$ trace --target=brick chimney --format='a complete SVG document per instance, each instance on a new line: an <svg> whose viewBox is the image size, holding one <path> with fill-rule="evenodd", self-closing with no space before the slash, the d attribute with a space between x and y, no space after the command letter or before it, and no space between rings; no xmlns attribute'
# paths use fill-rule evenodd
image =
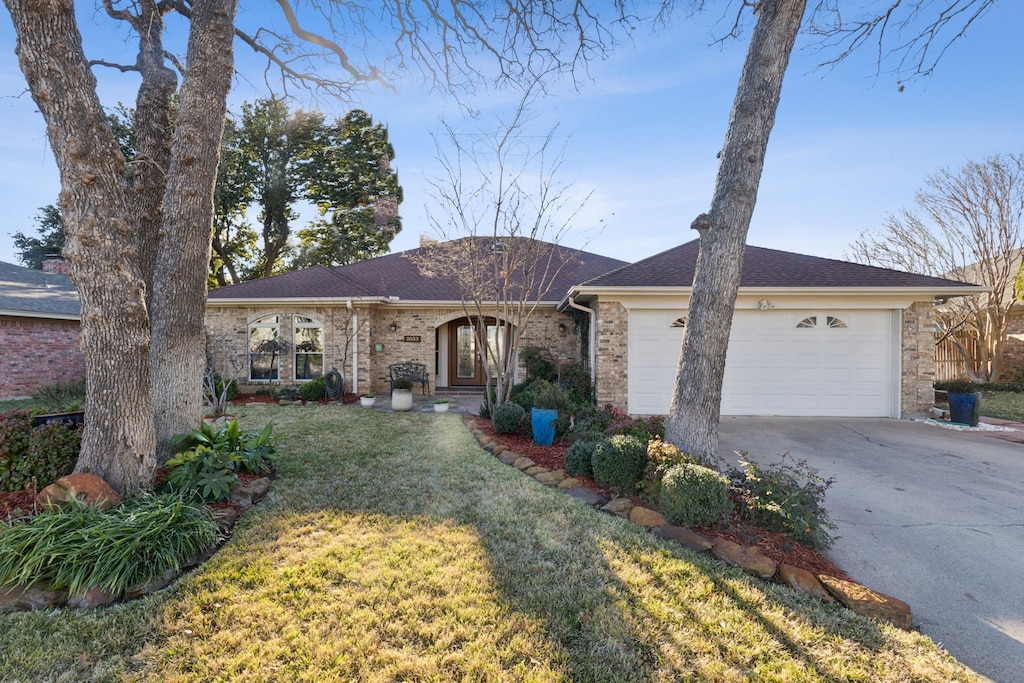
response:
<svg viewBox="0 0 1024 683"><path fill-rule="evenodd" d="M43 256L42 267L43 272L56 274L69 275L69 267L66 261L64 260L59 252L48 252Z"/></svg>

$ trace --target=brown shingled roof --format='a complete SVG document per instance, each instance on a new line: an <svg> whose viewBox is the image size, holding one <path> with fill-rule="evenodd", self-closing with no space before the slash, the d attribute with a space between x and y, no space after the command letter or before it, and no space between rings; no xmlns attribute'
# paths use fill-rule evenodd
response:
<svg viewBox="0 0 1024 683"><path fill-rule="evenodd" d="M461 299L458 284L449 279L423 277L410 256L423 252L422 248L387 255L334 268L319 266L211 290L208 299L216 299L397 297L401 300L440 301L457 301ZM566 265L555 279L547 299L558 300L571 287L614 269L624 266L626 262L595 254L559 247L559 251L570 257L580 254L576 260Z"/></svg>
<svg viewBox="0 0 1024 683"><path fill-rule="evenodd" d="M842 261L747 245L745 252L740 287L752 288L927 288L962 287L967 283ZM700 240L694 240L648 258L599 276L583 283L584 287L674 287L687 288L692 287Z"/></svg>

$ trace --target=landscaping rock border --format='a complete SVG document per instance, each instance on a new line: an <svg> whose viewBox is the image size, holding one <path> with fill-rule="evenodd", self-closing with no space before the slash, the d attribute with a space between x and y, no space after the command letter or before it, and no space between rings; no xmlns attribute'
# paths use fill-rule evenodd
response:
<svg viewBox="0 0 1024 683"><path fill-rule="evenodd" d="M886 622L905 630L912 629L912 610L907 603L855 583L813 573L784 563L778 563L764 555L758 546L746 546L721 538L709 539L688 529L671 525L660 512L634 503L628 497L619 497L611 500L583 486L560 469L551 471L528 458L515 453L478 428L477 418L466 416L465 423L483 449L491 453L502 462L519 470L543 484L560 490L603 512L625 518L648 529L655 537L673 541L694 552L709 554L726 563L740 568L746 573L766 581L774 581L826 602L838 602L857 614Z"/></svg>

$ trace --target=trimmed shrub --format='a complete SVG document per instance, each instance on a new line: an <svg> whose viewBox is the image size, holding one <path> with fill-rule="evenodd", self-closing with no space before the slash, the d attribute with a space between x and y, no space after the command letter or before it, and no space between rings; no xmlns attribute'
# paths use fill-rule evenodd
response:
<svg viewBox="0 0 1024 683"><path fill-rule="evenodd" d="M599 485L624 493L634 491L642 478L647 464L646 442L631 436L618 435L597 443L592 456L593 476Z"/></svg>
<svg viewBox="0 0 1024 683"><path fill-rule="evenodd" d="M577 440L568 449L565 456L565 468L567 473L573 476L582 476L593 477L592 461L593 453L597 445L597 441L587 441Z"/></svg>
<svg viewBox="0 0 1024 683"><path fill-rule="evenodd" d="M518 433L521 429L526 416L526 412L523 407L515 403L506 402L495 407L492 419L493 430L497 434L513 434Z"/></svg>
<svg viewBox="0 0 1024 683"><path fill-rule="evenodd" d="M820 477L818 471L802 459L788 466L785 455L780 463L759 465L745 460L740 461L744 471L734 478L734 483L740 490L742 502L741 515L766 529L781 532L796 541L807 544L817 549L827 549L835 541L830 532L836 529L823 505L826 490L832 485L833 480Z"/></svg>
<svg viewBox="0 0 1024 683"><path fill-rule="evenodd" d="M733 505L729 492L729 479L715 470L691 463L683 463L669 467L662 478L660 500L662 511L670 522L677 525L706 527L716 524L732 511Z"/></svg>
<svg viewBox="0 0 1024 683"><path fill-rule="evenodd" d="M326 396L326 379L323 377L319 377L301 385L299 392L302 398L307 401L314 401L322 399Z"/></svg>

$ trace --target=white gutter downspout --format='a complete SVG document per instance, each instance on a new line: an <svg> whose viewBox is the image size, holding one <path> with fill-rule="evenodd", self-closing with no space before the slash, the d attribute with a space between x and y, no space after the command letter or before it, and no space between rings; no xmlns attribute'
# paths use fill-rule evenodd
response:
<svg viewBox="0 0 1024 683"><path fill-rule="evenodd" d="M358 313L354 311L351 298L346 301L346 308L350 311L351 315L353 336L352 359L352 368L351 393L358 394Z"/></svg>
<svg viewBox="0 0 1024 683"><path fill-rule="evenodd" d="M588 332L589 332L588 347L590 372L591 386L596 388L596 314L594 310L576 303L572 294L567 299L568 304L573 308L584 312L589 315L590 321Z"/></svg>

